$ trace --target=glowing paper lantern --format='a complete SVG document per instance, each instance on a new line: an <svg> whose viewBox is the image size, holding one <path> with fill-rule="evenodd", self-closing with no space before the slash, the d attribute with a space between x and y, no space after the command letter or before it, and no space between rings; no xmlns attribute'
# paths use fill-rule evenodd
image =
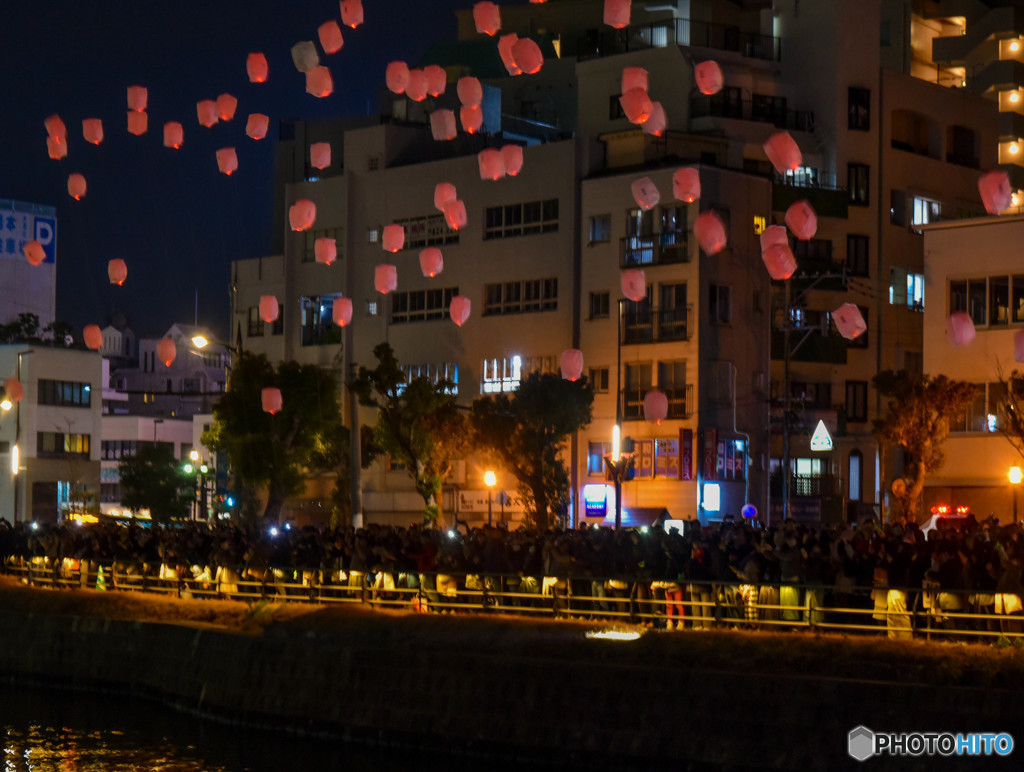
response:
<svg viewBox="0 0 1024 772"><path fill-rule="evenodd" d="M787 131L780 131L770 136L768 140L762 146L769 160L779 174L797 169L802 163L802 154L796 142Z"/></svg>
<svg viewBox="0 0 1024 772"><path fill-rule="evenodd" d="M950 315L947 320L946 331L948 340L951 346L956 347L963 347L969 345L975 339L976 333L975 327L973 321L968 313L960 311Z"/></svg>
<svg viewBox="0 0 1024 772"><path fill-rule="evenodd" d="M465 106L480 106L483 96L483 88L478 78L471 76L464 76L457 81L456 90L461 104Z"/></svg>
<svg viewBox="0 0 1024 772"><path fill-rule="evenodd" d="M500 150L504 164L507 176L517 176L521 170L524 162L524 154L523 147L519 145L510 144L503 146Z"/></svg>
<svg viewBox="0 0 1024 772"><path fill-rule="evenodd" d="M332 238L322 237L315 240L314 245L314 254L316 262L322 263L328 265L332 264L337 259L337 248L336 239Z"/></svg>
<svg viewBox="0 0 1024 772"><path fill-rule="evenodd" d="M700 92L705 95L712 95L718 93L722 89L724 81L723 73L718 63L712 60L707 60L696 65L694 69L694 74L697 87Z"/></svg>
<svg viewBox="0 0 1024 772"><path fill-rule="evenodd" d="M1007 173L1001 170L994 170L980 176L978 180L978 188L986 210L990 214L996 214L1010 207L1012 203L1012 195L1010 182Z"/></svg>
<svg viewBox="0 0 1024 772"><path fill-rule="evenodd" d="M332 158L332 149L329 142L319 142L311 144L310 149L310 163L314 168L322 170L330 166Z"/></svg>
<svg viewBox="0 0 1024 772"><path fill-rule="evenodd" d="M203 126L209 128L219 122L219 117L215 100L202 100L197 103L197 112L198 122Z"/></svg>
<svg viewBox="0 0 1024 772"><path fill-rule="evenodd" d="M430 96L437 97L441 95L445 92L447 83L447 73L443 68L435 64L424 67L423 71L427 81L427 91Z"/></svg>
<svg viewBox="0 0 1024 772"><path fill-rule="evenodd" d="M462 200L457 200L446 203L443 210L446 222L449 228L456 231L467 225L467 214L465 205Z"/></svg>
<svg viewBox="0 0 1024 772"><path fill-rule="evenodd" d="M351 322L353 307L351 299L343 296L338 296L334 301L332 305L332 321L342 328Z"/></svg>
<svg viewBox="0 0 1024 772"><path fill-rule="evenodd" d="M631 185L631 191L634 199L639 207L645 210L653 208L660 201L660 193L657 187L649 177L643 177L634 181Z"/></svg>
<svg viewBox="0 0 1024 772"><path fill-rule="evenodd" d="M668 399L666 394L662 391L656 389L647 392L644 397L643 407L645 420L660 425L661 421L667 416L668 408Z"/></svg>
<svg viewBox="0 0 1024 772"><path fill-rule="evenodd" d="M456 325L461 327L469 317L471 313L471 302L468 297L461 295L455 295L451 301L449 311L451 319Z"/></svg>
<svg viewBox="0 0 1024 772"><path fill-rule="evenodd" d="M673 174L673 194L676 199L687 203L691 203L700 198L701 192L701 187L699 174L699 170L694 167L682 167Z"/></svg>
<svg viewBox="0 0 1024 772"><path fill-rule="evenodd" d="M79 173L73 173L68 176L67 187L69 195L76 200L79 200L86 195L87 188L87 184L83 175Z"/></svg>
<svg viewBox="0 0 1024 772"><path fill-rule="evenodd" d="M628 121L635 124L641 124L645 122L649 119L653 105L646 91L642 89L635 88L624 93L619 97L620 104Z"/></svg>
<svg viewBox="0 0 1024 772"><path fill-rule="evenodd" d="M560 358L560 365L561 375L563 379L574 381L578 380L582 373L584 361L583 352L578 349L571 348L562 351Z"/></svg>
<svg viewBox="0 0 1024 772"><path fill-rule="evenodd" d="M229 121L233 119L237 109L238 99L229 93L225 93L218 96L216 103L218 117L223 121Z"/></svg>
<svg viewBox="0 0 1024 772"><path fill-rule="evenodd" d="M83 127L83 138L88 142L95 145L99 145L104 140L104 134L102 120L97 118L92 118L88 119L84 119L82 123Z"/></svg>
<svg viewBox="0 0 1024 772"><path fill-rule="evenodd" d="M127 128L129 133L136 136L140 136L144 134L148 131L148 114L144 112L140 112L128 111L127 116Z"/></svg>
<svg viewBox="0 0 1024 772"><path fill-rule="evenodd" d="M317 66L306 72L306 92L318 98L324 98L333 94L333 80L330 71L324 66Z"/></svg>
<svg viewBox="0 0 1024 772"><path fill-rule="evenodd" d="M41 243L37 240L33 240L25 243L22 250L27 260L31 265L36 266L40 265L45 261L46 257L45 251Z"/></svg>
<svg viewBox="0 0 1024 772"><path fill-rule="evenodd" d="M430 115L430 119L431 131L433 139L439 141L446 141L454 139L457 134L456 118L453 111L446 109L434 110Z"/></svg>
<svg viewBox="0 0 1024 772"><path fill-rule="evenodd" d="M420 252L419 257L419 263L424 277L433 278L442 272L443 268L443 256L441 250L436 247L427 247Z"/></svg>
<svg viewBox="0 0 1024 772"><path fill-rule="evenodd" d="M627 269L622 271L620 279L621 289L624 296L629 299L635 301L639 301L644 300L647 296L647 289L645 272L641 269Z"/></svg>
<svg viewBox="0 0 1024 772"><path fill-rule="evenodd" d="M178 149L183 145L183 129L182 124L175 122L166 122L163 128L163 142L164 146L169 148Z"/></svg>
<svg viewBox="0 0 1024 772"><path fill-rule="evenodd" d="M625 67L622 72L620 93L625 93L630 90L637 88L647 92L649 87L649 82L648 71L641 67Z"/></svg>
<svg viewBox="0 0 1024 772"><path fill-rule="evenodd" d="M111 283L119 286L123 285L127 275L127 267L124 259L113 259L108 262L108 278Z"/></svg>
<svg viewBox="0 0 1024 772"><path fill-rule="evenodd" d="M382 241L383 250L394 253L404 248L405 238L405 231L404 226L397 224L389 224L383 228Z"/></svg>
<svg viewBox="0 0 1024 772"><path fill-rule="evenodd" d="M90 324L85 327L83 331L83 340L88 349L97 350L101 348L103 343L102 331L98 325Z"/></svg>
<svg viewBox="0 0 1024 772"><path fill-rule="evenodd" d="M603 20L605 24L614 28L619 29L627 27L630 21L631 4L630 0L605 0L604 5Z"/></svg>
<svg viewBox="0 0 1024 772"><path fill-rule="evenodd" d="M266 137L269 127L269 116L258 113L254 113L249 115L246 126L246 134L251 138L255 140L260 140Z"/></svg>
<svg viewBox="0 0 1024 772"><path fill-rule="evenodd" d="M780 281L790 278L797 269L797 261L787 241L786 243L774 243L762 249L762 259L770 276L773 280Z"/></svg>
<svg viewBox="0 0 1024 772"><path fill-rule="evenodd" d="M473 15L475 26L477 32L493 36L500 30L501 26L500 8L494 3L487 0L482 0L473 6Z"/></svg>
<svg viewBox="0 0 1024 772"><path fill-rule="evenodd" d="M707 210L699 214L694 224L694 233L702 249L709 255L718 254L727 244L727 237L724 224L720 216L712 210Z"/></svg>
<svg viewBox="0 0 1024 772"><path fill-rule="evenodd" d="M434 197L434 205L436 209L443 211L445 204L457 200L457 192L456 188L453 184L446 182L440 182L435 186Z"/></svg>
<svg viewBox="0 0 1024 772"><path fill-rule="evenodd" d="M261 406L263 411L272 415L281 410L283 406L283 399L280 389L273 387L266 387L261 390Z"/></svg>
<svg viewBox="0 0 1024 772"><path fill-rule="evenodd" d="M374 282L375 289L382 294L387 294L397 288L397 270L396 266L388 264L381 264L375 267Z"/></svg>
<svg viewBox="0 0 1024 772"><path fill-rule="evenodd" d="M331 20L321 24L318 28L318 35L322 48L326 54L333 54L338 52L343 47L344 41L340 27L336 21Z"/></svg>
<svg viewBox="0 0 1024 772"><path fill-rule="evenodd" d="M254 52L247 55L246 65L247 75L250 82L255 83L263 83L267 80L269 71L268 62L265 55L259 52Z"/></svg>
<svg viewBox="0 0 1024 772"><path fill-rule="evenodd" d="M216 152L217 163L220 171L224 174L230 176L238 167L238 160L235 148L231 147L218 149Z"/></svg>
<svg viewBox="0 0 1024 772"><path fill-rule="evenodd" d="M465 131L470 134L474 134L478 132L482 126L483 120L483 113L481 108L478 104L477 106L462 106L460 109L460 121Z"/></svg>
<svg viewBox="0 0 1024 772"><path fill-rule="evenodd" d="M406 96L414 101L420 102L426 98L428 89L428 83L425 73L420 69L413 69L409 71L409 80L406 89Z"/></svg>
<svg viewBox="0 0 1024 772"><path fill-rule="evenodd" d="M340 4L341 17L344 24L352 29L356 28L362 24L364 20L364 13L361 0L342 0Z"/></svg>
<svg viewBox="0 0 1024 772"><path fill-rule="evenodd" d="M763 252L773 245L780 245L789 246L789 238L785 226L779 225L772 225L765 228L760 235L760 246Z"/></svg>
<svg viewBox="0 0 1024 772"><path fill-rule="evenodd" d="M387 65L385 73L385 82L388 89L397 94L404 94L408 85L410 71L408 65L404 62L400 61L393 61Z"/></svg>
<svg viewBox="0 0 1024 772"><path fill-rule="evenodd" d="M313 201L306 199L299 199L289 208L289 220L290 226L293 231L303 231L309 229L315 223L316 215L316 206Z"/></svg>
<svg viewBox="0 0 1024 772"><path fill-rule="evenodd" d="M817 227L817 219L815 211L809 202L805 200L800 200L793 203L786 211L784 219L789 228L799 240L807 241L814 237Z"/></svg>
<svg viewBox="0 0 1024 772"><path fill-rule="evenodd" d="M277 320L279 316L279 303L277 298L272 295L264 295L260 297L258 306L260 319L269 324Z"/></svg>
<svg viewBox="0 0 1024 772"><path fill-rule="evenodd" d="M15 403L22 401L24 394L24 388L18 379L14 377L10 377L5 380L4 385L7 399Z"/></svg>
<svg viewBox="0 0 1024 772"><path fill-rule="evenodd" d="M860 310L854 303L846 302L832 313L832 318L841 336L846 339L853 340L865 332L867 328L866 323Z"/></svg>
<svg viewBox="0 0 1024 772"><path fill-rule="evenodd" d="M517 76L523 73L516 64L512 53L512 49L518 39L516 34L510 33L499 38L498 47L499 54L506 69L510 75Z"/></svg>
<svg viewBox="0 0 1024 772"><path fill-rule="evenodd" d="M302 41L295 44L291 49L291 53L294 65L299 72L303 73L307 73L320 64L320 59L315 44L311 41Z"/></svg>
<svg viewBox="0 0 1024 772"><path fill-rule="evenodd" d="M530 74L534 74L540 71L544 62L544 58L540 48L536 42L529 38L521 38L513 43L511 50L511 54L516 65L523 73Z"/></svg>
<svg viewBox="0 0 1024 772"><path fill-rule="evenodd" d="M500 150L493 148L488 148L478 153L478 163L481 180L497 180L505 176L506 172L503 158Z"/></svg>
<svg viewBox="0 0 1024 772"><path fill-rule="evenodd" d="M177 355L176 345L173 339L169 338L163 338L158 342L156 351L157 357L162 362L168 367L173 363Z"/></svg>
<svg viewBox="0 0 1024 772"><path fill-rule="evenodd" d="M59 139L52 137L47 137L46 143L49 157L54 160L59 160L67 156L67 144Z"/></svg>
<svg viewBox="0 0 1024 772"><path fill-rule="evenodd" d="M137 86L131 86L127 88L127 103L129 110L140 112L147 110L148 98L148 91L145 87Z"/></svg>
<svg viewBox="0 0 1024 772"><path fill-rule="evenodd" d="M1024 330L1018 330L1014 335L1014 357L1016 362L1024 362Z"/></svg>
<svg viewBox="0 0 1024 772"><path fill-rule="evenodd" d="M655 136L661 136L667 127L667 118L663 106L659 101L652 102L652 108L648 120L641 124L642 132Z"/></svg>
<svg viewBox="0 0 1024 772"><path fill-rule="evenodd" d="M66 143L66 137L67 131L66 126L58 114L53 114L44 119L44 126L49 137L53 138L61 143Z"/></svg>

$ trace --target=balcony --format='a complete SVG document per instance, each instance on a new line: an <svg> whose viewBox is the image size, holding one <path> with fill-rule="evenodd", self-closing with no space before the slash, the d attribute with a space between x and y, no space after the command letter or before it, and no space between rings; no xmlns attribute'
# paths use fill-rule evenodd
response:
<svg viewBox="0 0 1024 772"><path fill-rule="evenodd" d="M662 22L633 26L621 31L607 29L591 30L578 40L576 54L580 60L616 55L630 51L673 45L696 46L738 53L745 57L776 62L781 61L781 42L779 38L751 31L744 31L734 25L718 24L688 19L671 19Z"/></svg>
<svg viewBox="0 0 1024 772"><path fill-rule="evenodd" d="M650 308L646 304L624 303L621 314L621 344L639 344L690 340L692 333L692 304L688 304L684 307Z"/></svg>
<svg viewBox="0 0 1024 772"><path fill-rule="evenodd" d="M731 99L724 91L716 95L695 97L690 98L690 119L706 117L728 118L770 124L780 129L809 132L813 130L814 116L812 112L789 110L778 102Z"/></svg>
<svg viewBox="0 0 1024 772"><path fill-rule="evenodd" d="M686 263L690 261L686 231L632 236L621 239L620 258L620 267L625 268L629 267Z"/></svg>
<svg viewBox="0 0 1024 772"><path fill-rule="evenodd" d="M819 332L809 328L804 332L810 332L809 336L791 355L791 361L798 362L840 364L846 364L847 360L848 341L837 334L823 335ZM780 330L773 330L771 334L771 356L773 360L779 361L784 360L785 332ZM791 346L801 339L797 336L800 330L792 332Z"/></svg>
<svg viewBox="0 0 1024 772"><path fill-rule="evenodd" d="M834 174L830 179L814 174L806 174L799 176L785 176L773 175L772 208L774 212L784 212L797 200L807 200L815 210L819 217L832 217L846 219L848 215L849 196L846 189L836 187L834 183Z"/></svg>
<svg viewBox="0 0 1024 772"><path fill-rule="evenodd" d="M687 419L693 416L693 384L686 384L678 387L659 387L668 397L667 419ZM651 387L639 389L629 388L620 391L621 412L623 420L644 420L643 404L644 396Z"/></svg>

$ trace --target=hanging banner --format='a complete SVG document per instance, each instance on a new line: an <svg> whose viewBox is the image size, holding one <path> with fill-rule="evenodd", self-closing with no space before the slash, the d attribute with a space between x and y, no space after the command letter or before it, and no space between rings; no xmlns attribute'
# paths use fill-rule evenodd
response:
<svg viewBox="0 0 1024 772"><path fill-rule="evenodd" d="M713 428L705 428L704 433L703 464L703 479L706 481L714 481L718 479L717 468L717 452L718 450L717 429Z"/></svg>
<svg viewBox="0 0 1024 772"><path fill-rule="evenodd" d="M683 481L693 481L693 433L692 429L680 429L680 439L679 443L680 461L680 479Z"/></svg>

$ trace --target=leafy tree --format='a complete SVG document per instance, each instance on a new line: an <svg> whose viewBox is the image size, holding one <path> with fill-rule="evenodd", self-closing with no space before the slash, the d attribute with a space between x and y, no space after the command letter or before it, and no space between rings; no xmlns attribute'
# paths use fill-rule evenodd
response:
<svg viewBox="0 0 1024 772"><path fill-rule="evenodd" d="M1014 370L1006 377L999 371L999 380L1001 393L998 401L1000 413L997 426L1021 457L1024 458L1024 373L1018 370Z"/></svg>
<svg viewBox="0 0 1024 772"><path fill-rule="evenodd" d="M55 321L40 330L38 315L24 311L18 315L17 319L6 324L0 324L0 344L27 343L60 347L66 347L72 328L67 323Z"/></svg>
<svg viewBox="0 0 1024 772"><path fill-rule="evenodd" d="M887 370L879 373L873 378L873 384L880 394L889 398L887 415L874 421L873 430L880 442L900 446L908 453L909 459L903 473L903 485L896 488L893 492L905 515L912 520L918 518L924 485L928 472L940 470L945 460L942 446L949 432L950 420L963 414L975 397L976 386L965 382L952 380L943 375L933 377L911 374L904 370L896 371Z"/></svg>
<svg viewBox="0 0 1024 772"><path fill-rule="evenodd" d="M162 523L187 518L191 504L194 477L185 472L181 463L175 458L171 449L165 445L143 445L135 455L123 457L119 465L120 482L122 490L122 505L136 513L143 509L149 509L152 521Z"/></svg>
<svg viewBox="0 0 1024 772"><path fill-rule="evenodd" d="M436 384L423 377L414 378L408 383L389 344L381 342L373 351L378 363L374 369L361 367L351 385L362 405L377 408L377 422L370 432L366 448L368 458L387 455L404 464L424 502L424 518L426 522L443 522L442 483L451 474L455 461L465 456L469 449L469 434L465 416L459 412L450 382L442 381Z"/></svg>
<svg viewBox="0 0 1024 772"><path fill-rule="evenodd" d="M203 436L203 443L214 450L225 453L240 494L265 486L269 498L262 515L266 520L278 521L284 500L300 491L308 471L338 470L348 438L341 420L337 383L331 372L315 365L301 365L293 361L281 362L275 367L263 356L242 352L233 363L226 390L214 410L215 423ZM282 393L282 409L273 415L262 411L261 394L263 387L276 386ZM253 498L239 495L244 507Z"/></svg>
<svg viewBox="0 0 1024 772"><path fill-rule="evenodd" d="M585 379L573 382L551 373L531 373L512 394L490 395L478 398L472 405L472 423L477 444L495 456L517 479L519 492L528 508L527 518L532 526L544 528L552 524L554 514L564 511L569 501L569 478L564 465L558 458L561 444L573 434L590 423L593 393Z"/></svg>

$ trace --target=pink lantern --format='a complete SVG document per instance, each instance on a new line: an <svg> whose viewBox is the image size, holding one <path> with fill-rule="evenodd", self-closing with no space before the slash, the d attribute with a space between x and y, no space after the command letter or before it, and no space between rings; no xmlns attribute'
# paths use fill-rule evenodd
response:
<svg viewBox="0 0 1024 772"><path fill-rule="evenodd" d="M166 122L163 128L163 143L166 148L179 149L183 143L183 129L182 124L175 122Z"/></svg>
<svg viewBox="0 0 1024 772"><path fill-rule="evenodd" d="M316 206L313 201L306 199L299 199L289 208L289 220L290 226L293 231L303 231L312 227L315 222L316 216Z"/></svg>
<svg viewBox="0 0 1024 772"><path fill-rule="evenodd" d="M516 65L523 73L534 74L540 71L545 60L538 44L529 38L520 38L512 45L511 54Z"/></svg>
<svg viewBox="0 0 1024 772"><path fill-rule="evenodd" d="M722 251L727 246L727 237L724 224L720 216L712 210L707 210L699 214L694 224L693 230L702 249L709 255L714 255Z"/></svg>
<svg viewBox="0 0 1024 772"><path fill-rule="evenodd" d="M699 170L694 167L682 167L673 174L673 194L676 199L690 204L701 197L701 188Z"/></svg>
<svg viewBox="0 0 1024 772"><path fill-rule="evenodd" d="M517 176L522 168L524 160L524 152L523 147L519 145L510 144L503 146L500 150L504 164L507 176Z"/></svg>
<svg viewBox="0 0 1024 772"><path fill-rule="evenodd" d="M780 175L788 171L796 170L802 163L802 154L796 142L787 131L780 131L770 136L768 140L762 146L769 160Z"/></svg>
<svg viewBox="0 0 1024 772"><path fill-rule="evenodd" d="M27 261L33 266L37 266L41 264L45 261L46 257L45 251L41 243L37 240L32 240L25 243L22 249Z"/></svg>
<svg viewBox="0 0 1024 772"><path fill-rule="evenodd" d="M322 48L327 55L335 54L343 47L344 41L340 27L336 21L332 20L322 23L318 28L318 35Z"/></svg>
<svg viewBox="0 0 1024 772"><path fill-rule="evenodd" d="M277 387L266 387L261 390L261 406L263 411L272 415L280 411L283 406L283 400L281 392Z"/></svg>
<svg viewBox="0 0 1024 772"><path fill-rule="evenodd" d="M104 134L102 120L97 118L83 119L83 138L88 142L95 145L99 145L104 140Z"/></svg>
<svg viewBox="0 0 1024 772"><path fill-rule="evenodd" d="M443 211L445 204L457 200L457 192L456 188L453 184L446 182L440 182L435 186L434 197L434 207L440 211Z"/></svg>
<svg viewBox="0 0 1024 772"><path fill-rule="evenodd" d="M48 136L56 140L62 144L66 143L67 128L65 124L58 114L52 114L45 119L44 123Z"/></svg>
<svg viewBox="0 0 1024 772"><path fill-rule="evenodd" d="M336 239L326 237L322 237L315 240L314 245L314 254L316 262L330 265L337 259L337 248Z"/></svg>
<svg viewBox="0 0 1024 772"><path fill-rule="evenodd" d="M646 122L649 118L653 105L646 91L636 88L624 93L619 98L620 104L626 117L630 122L638 125Z"/></svg>
<svg viewBox="0 0 1024 772"><path fill-rule="evenodd" d="M301 41L292 46L291 51L294 66L300 73L307 73L319 65L320 59L315 44L311 41Z"/></svg>
<svg viewBox="0 0 1024 772"><path fill-rule="evenodd" d="M207 99L198 102L196 106L198 122L204 127L209 128L219 122L216 101Z"/></svg>
<svg viewBox="0 0 1024 772"><path fill-rule="evenodd" d="M645 272L641 269L627 269L622 271L620 279L621 289L624 296L629 299L638 302L647 298L647 289Z"/></svg>
<svg viewBox="0 0 1024 772"><path fill-rule="evenodd" d="M1001 170L993 170L980 176L978 180L978 188L986 210L990 214L996 214L1010 207L1012 203L1012 195L1010 182L1007 173Z"/></svg>
<svg viewBox="0 0 1024 772"><path fill-rule="evenodd" d="M330 72L327 67L319 65L306 72L306 92L320 99L330 96L333 92L333 80Z"/></svg>
<svg viewBox="0 0 1024 772"><path fill-rule="evenodd" d="M340 7L342 21L347 26L354 29L361 25L364 20L364 16L362 0L341 0Z"/></svg>
<svg viewBox="0 0 1024 772"><path fill-rule="evenodd" d="M478 153L478 163L481 180L497 180L505 176L506 172L503 158L500 150L492 148L488 148Z"/></svg>
<svg viewBox="0 0 1024 772"><path fill-rule="evenodd" d="M219 170L224 174L230 176L233 172L237 171L238 165L238 160L235 148L231 147L218 149L216 152L216 157Z"/></svg>
<svg viewBox="0 0 1024 772"><path fill-rule="evenodd" d="M766 227L760 235L760 245L762 252L766 251L770 246L777 245L789 246L789 238L785 226L779 225L772 225Z"/></svg>
<svg viewBox="0 0 1024 772"><path fill-rule="evenodd" d="M385 73L385 83L388 89L397 94L404 94L409 83L410 72L408 65L402 61L393 61L387 65Z"/></svg>
<svg viewBox="0 0 1024 772"><path fill-rule="evenodd" d="M411 69L409 72L409 79L405 93L408 98L418 102L425 100L428 92L428 84L426 74L420 69Z"/></svg>
<svg viewBox="0 0 1024 772"><path fill-rule="evenodd" d="M422 273L424 277L433 278L442 272L443 268L443 256L441 250L436 247L427 247L420 252L419 257L419 261Z"/></svg>
<svg viewBox="0 0 1024 772"><path fill-rule="evenodd" d="M267 81L269 71L268 62L265 55L259 52L249 53L246 62L246 68L249 81L253 83L263 83Z"/></svg>
<svg viewBox="0 0 1024 772"><path fill-rule="evenodd" d="M80 200L86 195L87 189L87 185L85 177L79 173L73 173L68 176L67 187L69 195L76 200Z"/></svg>
<svg viewBox="0 0 1024 772"><path fill-rule="evenodd" d="M148 96L148 91L145 87L139 86L131 86L127 88L127 105L129 110L140 112L147 110Z"/></svg>
<svg viewBox="0 0 1024 772"><path fill-rule="evenodd" d="M645 210L650 210L660 201L660 193L657 187L649 177L643 177L634 181L631 185L631 191L634 199L639 207Z"/></svg>
<svg viewBox="0 0 1024 772"><path fill-rule="evenodd" d="M340 296L334 299L332 306L332 319L335 324L341 327L345 326L351 322L353 307L351 298Z"/></svg>
<svg viewBox="0 0 1024 772"><path fill-rule="evenodd" d="M643 407L645 420L658 425L666 418L668 410L668 400L667 396L663 391L657 390L651 390L646 393L644 397Z"/></svg>
<svg viewBox="0 0 1024 772"><path fill-rule="evenodd" d="M659 101L652 102L652 108L648 120L641 125L643 132L650 135L660 137L664 132L667 127L667 118L663 106Z"/></svg>
<svg viewBox="0 0 1024 772"><path fill-rule="evenodd" d="M811 204L806 200L799 200L790 205L786 212L784 217L786 224L799 240L807 241L813 238L816 233L817 225L817 219L815 211Z"/></svg>
<svg viewBox="0 0 1024 772"><path fill-rule="evenodd" d="M435 97L441 96L445 92L447 84L447 74L443 67L435 64L425 66L423 71L427 81L427 90L429 95Z"/></svg>
<svg viewBox="0 0 1024 772"><path fill-rule="evenodd" d="M430 119L431 131L433 139L439 141L446 141L453 140L457 135L456 117L453 111L446 109L434 110L430 115Z"/></svg>
<svg viewBox="0 0 1024 772"><path fill-rule="evenodd" d="M499 7L495 3L483 0L473 5L473 15L476 31L482 33L493 36L501 29L501 19Z"/></svg>
<svg viewBox="0 0 1024 772"><path fill-rule="evenodd" d="M219 119L223 121L231 121L234 117L237 109L238 99L229 93L220 94L215 102Z"/></svg>
<svg viewBox="0 0 1024 772"><path fill-rule="evenodd" d="M310 145L310 164L315 168L321 170L330 166L332 158L332 150L330 142L317 142Z"/></svg>
<svg viewBox="0 0 1024 772"><path fill-rule="evenodd" d="M625 67L622 72L620 93L625 93L633 89L640 89L647 93L649 86L649 80L648 71L641 67Z"/></svg>
<svg viewBox="0 0 1024 772"><path fill-rule="evenodd" d="M604 5L603 20L605 24L614 28L619 29L627 27L630 22L631 4L630 0L605 0Z"/></svg>
<svg viewBox="0 0 1024 772"><path fill-rule="evenodd" d="M521 70L516 64L512 53L512 49L519 37L514 33L510 33L499 38L498 47L499 54L506 69L510 75L515 76L522 74Z"/></svg>
<svg viewBox="0 0 1024 772"><path fill-rule="evenodd" d="M946 331L948 340L951 346L956 347L963 347L972 343L976 336L976 331L973 321L968 313L960 311L950 315L947 320Z"/></svg>
<svg viewBox="0 0 1024 772"><path fill-rule="evenodd" d="M449 311L451 319L456 325L461 327L469 317L471 312L471 302L468 297L461 295L455 295L451 301Z"/></svg>
<svg viewBox="0 0 1024 772"><path fill-rule="evenodd" d="M483 122L483 113L481 108L478 104L477 106L462 106L460 109L460 121L465 131L470 134L476 134L480 129Z"/></svg>
<svg viewBox="0 0 1024 772"><path fill-rule="evenodd" d="M111 284L115 284L119 286L123 285L127 275L127 266L123 259L118 258L108 261L108 278Z"/></svg>
<svg viewBox="0 0 1024 772"><path fill-rule="evenodd" d="M279 303L277 298L272 295L264 295L260 297L258 309L260 318L267 323L271 323L277 320L279 316Z"/></svg>
<svg viewBox="0 0 1024 772"><path fill-rule="evenodd" d="M103 341L102 332L99 326L94 324L90 324L85 327L83 331L83 340L87 348L91 350L98 350L102 347Z"/></svg>
<svg viewBox="0 0 1024 772"><path fill-rule="evenodd" d="M24 396L24 388L18 379L14 377L10 377L5 380L4 385L7 398L12 402L17 403L21 402Z"/></svg>
<svg viewBox="0 0 1024 772"><path fill-rule="evenodd" d="M846 302L832 313L832 318L841 336L848 340L853 340L865 332L867 327L860 309L853 303Z"/></svg>
<svg viewBox="0 0 1024 772"><path fill-rule="evenodd" d="M571 381L577 381L582 373L584 362L583 352L578 349L571 348L562 351L560 358L560 368L562 378Z"/></svg>
<svg viewBox="0 0 1024 772"><path fill-rule="evenodd" d="M269 116L259 113L254 113L249 115L246 126L246 134L251 138L255 140L260 140L266 137L269 127Z"/></svg>
<svg viewBox="0 0 1024 772"><path fill-rule="evenodd" d="M375 289L382 294L387 294L397 288L397 270L396 266L389 264L381 264L375 267L374 282Z"/></svg>
<svg viewBox="0 0 1024 772"><path fill-rule="evenodd" d="M478 78L471 76L465 76L460 78L457 82L456 88L458 97L462 105L471 107L480 105L483 97L483 91L482 86Z"/></svg>
<svg viewBox="0 0 1024 772"><path fill-rule="evenodd" d="M166 367L170 367L177 355L176 345L173 339L169 338L162 338L157 345L156 353L158 360L164 363Z"/></svg>
<svg viewBox="0 0 1024 772"><path fill-rule="evenodd" d="M771 278L778 281L790 278L796 270L797 262L790 247L788 243L774 243L762 249L762 259Z"/></svg>
<svg viewBox="0 0 1024 772"><path fill-rule="evenodd" d="M67 156L67 144L66 142L54 137L47 137L46 143L49 157L54 160L59 160Z"/></svg>
<svg viewBox="0 0 1024 772"><path fill-rule="evenodd" d="M405 241L405 231L404 226L397 224L390 224L383 227L382 242L382 246L385 251L394 253L403 249Z"/></svg>
<svg viewBox="0 0 1024 772"><path fill-rule="evenodd" d="M1014 335L1014 359L1018 362L1024 362L1024 330L1018 330Z"/></svg>
<svg viewBox="0 0 1024 772"><path fill-rule="evenodd" d="M705 95L713 95L721 91L724 81L723 73L718 63L713 60L707 60L696 65L694 69L694 74L697 87L700 92Z"/></svg>
<svg viewBox="0 0 1024 772"><path fill-rule="evenodd" d="M140 136L144 134L148 131L148 114L144 112L127 111L127 129L129 133L136 136Z"/></svg>
<svg viewBox="0 0 1024 772"><path fill-rule="evenodd" d="M445 204L443 211L447 225L452 230L458 231L467 224L468 220L465 204L462 200L456 199Z"/></svg>

